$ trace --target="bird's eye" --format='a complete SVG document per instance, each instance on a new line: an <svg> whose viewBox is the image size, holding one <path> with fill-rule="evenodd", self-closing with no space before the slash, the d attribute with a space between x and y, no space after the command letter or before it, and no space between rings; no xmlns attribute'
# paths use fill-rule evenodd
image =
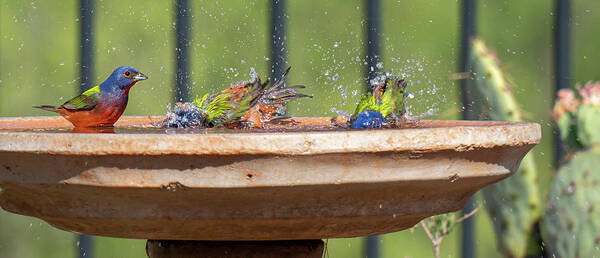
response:
<svg viewBox="0 0 600 258"><path fill-rule="evenodd" d="M130 78L131 74L131 72L129 71L125 71L124 74L125 77Z"/></svg>

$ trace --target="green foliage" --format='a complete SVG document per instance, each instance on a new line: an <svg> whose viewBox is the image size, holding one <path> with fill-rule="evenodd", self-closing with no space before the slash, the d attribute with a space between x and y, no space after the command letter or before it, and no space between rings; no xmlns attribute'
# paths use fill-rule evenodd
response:
<svg viewBox="0 0 600 258"><path fill-rule="evenodd" d="M454 212L442 214L430 217L425 219L420 222L422 227L431 241L432 243L435 258L440 258L440 246L442 241L447 235L451 233L454 227L464 220L472 216L478 212L479 207L472 211L468 214L463 215L462 217L458 218L457 217L458 212Z"/></svg>
<svg viewBox="0 0 600 258"><path fill-rule="evenodd" d="M565 258L574 257L600 257L600 250L598 246L600 242L600 174L597 169L600 165L600 149L590 149L585 151L577 152L571 160L560 169L552 184L548 198L547 210L543 220L543 236L551 253L556 256Z"/></svg>
<svg viewBox="0 0 600 258"><path fill-rule="evenodd" d="M450 232L451 232L453 228L457 225L457 218L456 213L447 213L439 215L430 217L423 220L425 226L429 231L433 237L433 238L438 239L442 238Z"/></svg>
<svg viewBox="0 0 600 258"><path fill-rule="evenodd" d="M539 219L541 211L540 197L537 179L537 170L533 153L529 153L524 157L516 174L504 180L484 188L483 195L486 202L486 207L493 219L494 228L496 233L500 250L508 257L525 257L528 243L534 225ZM523 121L520 109L513 95L502 71L498 65L498 61L495 54L487 48L482 40L476 38L472 43L472 51L470 57L474 76L473 85L484 101L483 105L487 107L484 111L487 116L493 120L507 121Z"/></svg>

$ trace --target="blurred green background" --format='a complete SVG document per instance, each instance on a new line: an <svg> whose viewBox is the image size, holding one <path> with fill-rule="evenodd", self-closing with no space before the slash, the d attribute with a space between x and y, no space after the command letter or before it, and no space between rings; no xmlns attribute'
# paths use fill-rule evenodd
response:
<svg viewBox="0 0 600 258"><path fill-rule="evenodd" d="M54 115L31 107L40 104L60 104L77 94L79 78L78 55L79 38L78 1L28 1L0 0L0 117ZM352 112L364 87L365 34L364 1L331 0L327 1L287 1L287 48L288 64L293 67L287 83L307 85L306 92L316 96L312 99L303 99L289 106L289 115L334 116L337 109ZM399 1L382 1L382 56L384 69L404 74L412 84L410 90L414 96L409 102L415 115L436 108L435 119L459 119L460 113L458 81L449 79L457 70L460 45L459 1L432 0L428 1ZM544 194L553 169L552 124L550 116L553 87L552 31L554 20L554 0L508 1L480 0L478 4L477 30L503 62L502 67L511 80L513 90L529 119L543 125L543 141L535 148ZM165 113L167 103L173 101L174 67L174 26L172 1L97 1L96 2L95 81L102 82L116 66L131 65L151 77L132 89L126 115L159 115ZM191 79L193 96L227 87L232 82L247 79L251 66L264 77L269 76L269 40L270 0L222 1L192 1ZM53 228L41 220L0 211L0 257L76 257L75 235ZM572 83L600 79L597 71L600 61L596 40L600 37L599 1L574 0L572 14ZM432 257L431 244L421 228L384 235L381 239L382 257ZM145 241L97 237L95 243L96 257L145 257ZM476 257L499 257L489 218L483 210L476 217ZM331 257L363 257L363 240L357 239L330 239L328 249ZM459 228L442 242L442 257L459 257Z"/></svg>

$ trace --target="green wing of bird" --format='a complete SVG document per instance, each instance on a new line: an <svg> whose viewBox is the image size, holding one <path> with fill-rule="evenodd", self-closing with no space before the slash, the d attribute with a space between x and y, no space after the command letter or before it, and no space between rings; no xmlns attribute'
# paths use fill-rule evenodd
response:
<svg viewBox="0 0 600 258"><path fill-rule="evenodd" d="M399 115L401 111L403 94L404 94L404 91L395 81L393 86L386 90L382 97L380 106L380 110L379 110L383 117L387 118L389 114L394 114Z"/></svg>
<svg viewBox="0 0 600 258"><path fill-rule="evenodd" d="M375 98L372 94L368 94L362 97L358 104L354 114L355 116L366 110L373 111L379 111L379 106Z"/></svg>
<svg viewBox="0 0 600 258"><path fill-rule="evenodd" d="M213 124L219 124L223 117L227 112L233 108L232 104L229 100L230 94L217 94L213 95L209 94L205 94L200 98L196 98L194 102L197 107L206 115L206 122Z"/></svg>
<svg viewBox="0 0 600 258"><path fill-rule="evenodd" d="M100 98L101 94L100 88L99 86L95 86L86 91L80 95L75 97L65 103L60 107L70 110L89 110L94 108L98 102Z"/></svg>
<svg viewBox="0 0 600 258"><path fill-rule="evenodd" d="M356 116L366 110L380 112L385 119L391 114L398 114L402 111L398 109L402 106L402 100L404 91L405 83L403 80L394 80L391 78L387 78L384 87L379 87L375 90L365 95L359 102L354 114ZM384 91L382 95L377 89Z"/></svg>

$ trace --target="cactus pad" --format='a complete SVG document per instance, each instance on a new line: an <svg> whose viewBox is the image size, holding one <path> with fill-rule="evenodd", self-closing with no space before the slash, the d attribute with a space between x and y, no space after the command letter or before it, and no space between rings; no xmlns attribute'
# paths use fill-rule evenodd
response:
<svg viewBox="0 0 600 258"><path fill-rule="evenodd" d="M556 257L600 257L600 174L597 169L600 165L600 150L591 150L577 152L573 158L564 166L560 170L552 185L550 190L546 213L543 220L543 237L552 254Z"/></svg>

